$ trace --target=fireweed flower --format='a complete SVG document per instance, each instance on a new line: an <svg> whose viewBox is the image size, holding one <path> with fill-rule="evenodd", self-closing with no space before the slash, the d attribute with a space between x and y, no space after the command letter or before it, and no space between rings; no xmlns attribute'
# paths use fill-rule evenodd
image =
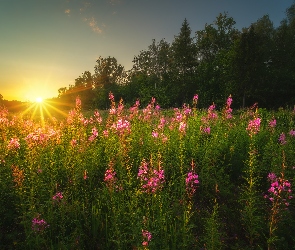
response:
<svg viewBox="0 0 295 250"><path fill-rule="evenodd" d="M52 198L52 200L56 203L58 203L62 201L63 197L63 196L62 192L57 192Z"/></svg>
<svg viewBox="0 0 295 250"><path fill-rule="evenodd" d="M148 245L152 238L152 234L148 231L146 230L142 230L143 241L142 244L144 246L148 246Z"/></svg>
<svg viewBox="0 0 295 250"><path fill-rule="evenodd" d="M98 124L101 124L102 122L102 117L101 117L99 112L97 111L99 110L95 110L94 114L95 120Z"/></svg>
<svg viewBox="0 0 295 250"><path fill-rule="evenodd" d="M228 107L230 107L232 103L233 99L232 100L231 94L228 98L226 103Z"/></svg>
<svg viewBox="0 0 295 250"><path fill-rule="evenodd" d="M109 92L109 101L110 99L113 103L115 101L114 98L114 96L112 92Z"/></svg>
<svg viewBox="0 0 295 250"><path fill-rule="evenodd" d="M32 223L32 230L36 233L42 233L48 226L49 228L49 226L45 220L43 219L39 219L39 216L41 215L36 216L38 217L33 218Z"/></svg>
<svg viewBox="0 0 295 250"><path fill-rule="evenodd" d="M208 136L211 132L211 128L208 126L202 126L201 124L200 129L200 131L204 134L208 134Z"/></svg>
<svg viewBox="0 0 295 250"><path fill-rule="evenodd" d="M269 123L269 127L274 128L276 125L276 119L272 119Z"/></svg>
<svg viewBox="0 0 295 250"><path fill-rule="evenodd" d="M154 193L162 188L165 181L164 170L161 169L160 165L158 170L157 170L150 167L148 165L144 160L139 168L138 175L138 179L140 179L142 191L148 193Z"/></svg>
<svg viewBox="0 0 295 250"><path fill-rule="evenodd" d="M291 130L289 133L290 136L295 137L295 130Z"/></svg>
<svg viewBox="0 0 295 250"><path fill-rule="evenodd" d="M209 106L207 115L207 119L210 120L214 120L218 118L218 116L215 110L216 107L214 103L210 106Z"/></svg>
<svg viewBox="0 0 295 250"><path fill-rule="evenodd" d="M20 145L19 140L18 138L11 138L11 139L8 144L7 148L9 149L7 150L15 150L20 149Z"/></svg>
<svg viewBox="0 0 295 250"><path fill-rule="evenodd" d="M166 121L164 117L163 116L160 120L160 122L158 126L158 129L163 129L165 125Z"/></svg>
<svg viewBox="0 0 295 250"><path fill-rule="evenodd" d="M158 138L159 135L158 132L154 131L152 133L152 137L157 138Z"/></svg>
<svg viewBox="0 0 295 250"><path fill-rule="evenodd" d="M195 193L199 183L198 176L197 174L192 171L188 172L185 182L186 182L186 187L187 193L191 196Z"/></svg>
<svg viewBox="0 0 295 250"><path fill-rule="evenodd" d="M184 134L185 134L187 126L187 124L183 121L182 120L179 124L179 131Z"/></svg>
<svg viewBox="0 0 295 250"><path fill-rule="evenodd" d="M130 126L131 128L129 121L122 119L120 119L110 127L112 128L119 134L121 135L125 133L125 132L129 133L130 131Z"/></svg>
<svg viewBox="0 0 295 250"><path fill-rule="evenodd" d="M109 165L109 169L106 170L105 174L104 181L109 190L113 190L114 188L118 189L118 186L116 185L117 181L116 173L113 168L113 163L110 163Z"/></svg>
<svg viewBox="0 0 295 250"><path fill-rule="evenodd" d="M94 141L94 139L98 136L98 132L96 128L94 128L96 127L92 128L92 135L87 139L90 141Z"/></svg>
<svg viewBox="0 0 295 250"><path fill-rule="evenodd" d="M277 177L274 173L269 173L268 176L268 180L271 182L270 187L268 190L268 194L263 197L266 198L270 200L272 202L278 202L285 205L285 206L289 206L289 204L288 200L290 200L294 197L292 196L291 183L283 178L281 178Z"/></svg>
<svg viewBox="0 0 295 250"><path fill-rule="evenodd" d="M231 95L230 95L227 100L226 102L226 106L223 112L223 114L226 120L227 119L231 119L232 117L232 110L231 105L233 100L232 99Z"/></svg>
<svg viewBox="0 0 295 250"><path fill-rule="evenodd" d="M278 139L281 145L283 145L287 143L286 139L286 135L283 133L281 133L279 139Z"/></svg>
<svg viewBox="0 0 295 250"><path fill-rule="evenodd" d="M248 131L249 135L257 134L260 130L260 126L261 120L260 118L255 118L257 119L251 120L249 121L248 126L246 129Z"/></svg>
<svg viewBox="0 0 295 250"><path fill-rule="evenodd" d="M198 94L195 94L193 98L193 103L196 104L197 104L198 98Z"/></svg>

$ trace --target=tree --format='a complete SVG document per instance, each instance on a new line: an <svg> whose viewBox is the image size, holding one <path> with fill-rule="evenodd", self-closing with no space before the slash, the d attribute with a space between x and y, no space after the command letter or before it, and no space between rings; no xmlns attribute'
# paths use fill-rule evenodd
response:
<svg viewBox="0 0 295 250"><path fill-rule="evenodd" d="M194 78L196 70L198 64L197 59L196 48L192 37L191 36L191 30L188 23L187 19L185 19L180 30L180 33L175 38L172 43L171 50L173 60L172 63L172 71L174 83L177 85L178 94L179 93L177 102L180 106L184 102L188 102L193 96L195 92L196 88Z"/></svg>
<svg viewBox="0 0 295 250"><path fill-rule="evenodd" d="M119 94L117 90L120 84L124 83L124 78L125 74L124 67L120 64L118 64L117 60L113 57L103 58L99 57L94 68L93 83L94 85L95 99L96 106L103 108L108 108L109 103L108 96L109 92L113 92L115 95Z"/></svg>
<svg viewBox="0 0 295 250"><path fill-rule="evenodd" d="M219 14L213 24L206 24L204 30L196 31L196 46L199 65L197 69L197 78L198 88L197 90L200 94L200 103L208 105L214 101L215 103L223 105L228 95L232 93L233 85L231 65L232 57L232 47L238 37L240 32L234 27L235 21L225 13L223 14Z"/></svg>

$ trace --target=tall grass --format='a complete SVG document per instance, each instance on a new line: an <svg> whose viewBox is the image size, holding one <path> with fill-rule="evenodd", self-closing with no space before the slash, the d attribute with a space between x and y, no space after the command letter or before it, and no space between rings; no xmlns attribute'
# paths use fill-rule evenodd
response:
<svg viewBox="0 0 295 250"><path fill-rule="evenodd" d="M295 214L292 188L295 172L295 112L290 110L268 111L254 107L241 111L232 111L231 106L232 100L231 95L219 112L213 103L207 110L198 110L197 105L198 95L193 98L192 107L185 105L180 109L174 109L168 116L152 98L148 106L140 109L139 101L127 111L122 100L116 104L114 95L110 94L110 109L108 115L103 117L97 110L87 117L83 114L80 99L76 99L76 107L71 110L65 119L49 119L42 123L10 114L3 107L0 112L0 195L0 249L294 249L295 239L291 233L295 228Z"/></svg>

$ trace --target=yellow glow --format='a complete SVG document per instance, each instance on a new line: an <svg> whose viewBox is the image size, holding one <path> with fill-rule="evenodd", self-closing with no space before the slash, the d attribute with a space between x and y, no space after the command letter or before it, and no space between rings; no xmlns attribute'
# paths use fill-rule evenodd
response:
<svg viewBox="0 0 295 250"><path fill-rule="evenodd" d="M42 103L43 102L43 98L41 97L37 97L35 101L38 103Z"/></svg>

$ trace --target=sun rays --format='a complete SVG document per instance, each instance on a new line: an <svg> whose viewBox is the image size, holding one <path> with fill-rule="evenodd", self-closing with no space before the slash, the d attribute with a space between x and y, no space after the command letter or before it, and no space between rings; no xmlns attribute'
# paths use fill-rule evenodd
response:
<svg viewBox="0 0 295 250"><path fill-rule="evenodd" d="M42 126L44 126L46 120L52 120L55 118L64 118L68 116L68 112L64 109L60 109L59 106L61 106L61 103L59 102L48 99L44 99L41 97L37 97L34 102L29 102L26 109L21 113L22 117L23 117L40 122ZM70 107L70 105L63 104L63 106L67 106Z"/></svg>

